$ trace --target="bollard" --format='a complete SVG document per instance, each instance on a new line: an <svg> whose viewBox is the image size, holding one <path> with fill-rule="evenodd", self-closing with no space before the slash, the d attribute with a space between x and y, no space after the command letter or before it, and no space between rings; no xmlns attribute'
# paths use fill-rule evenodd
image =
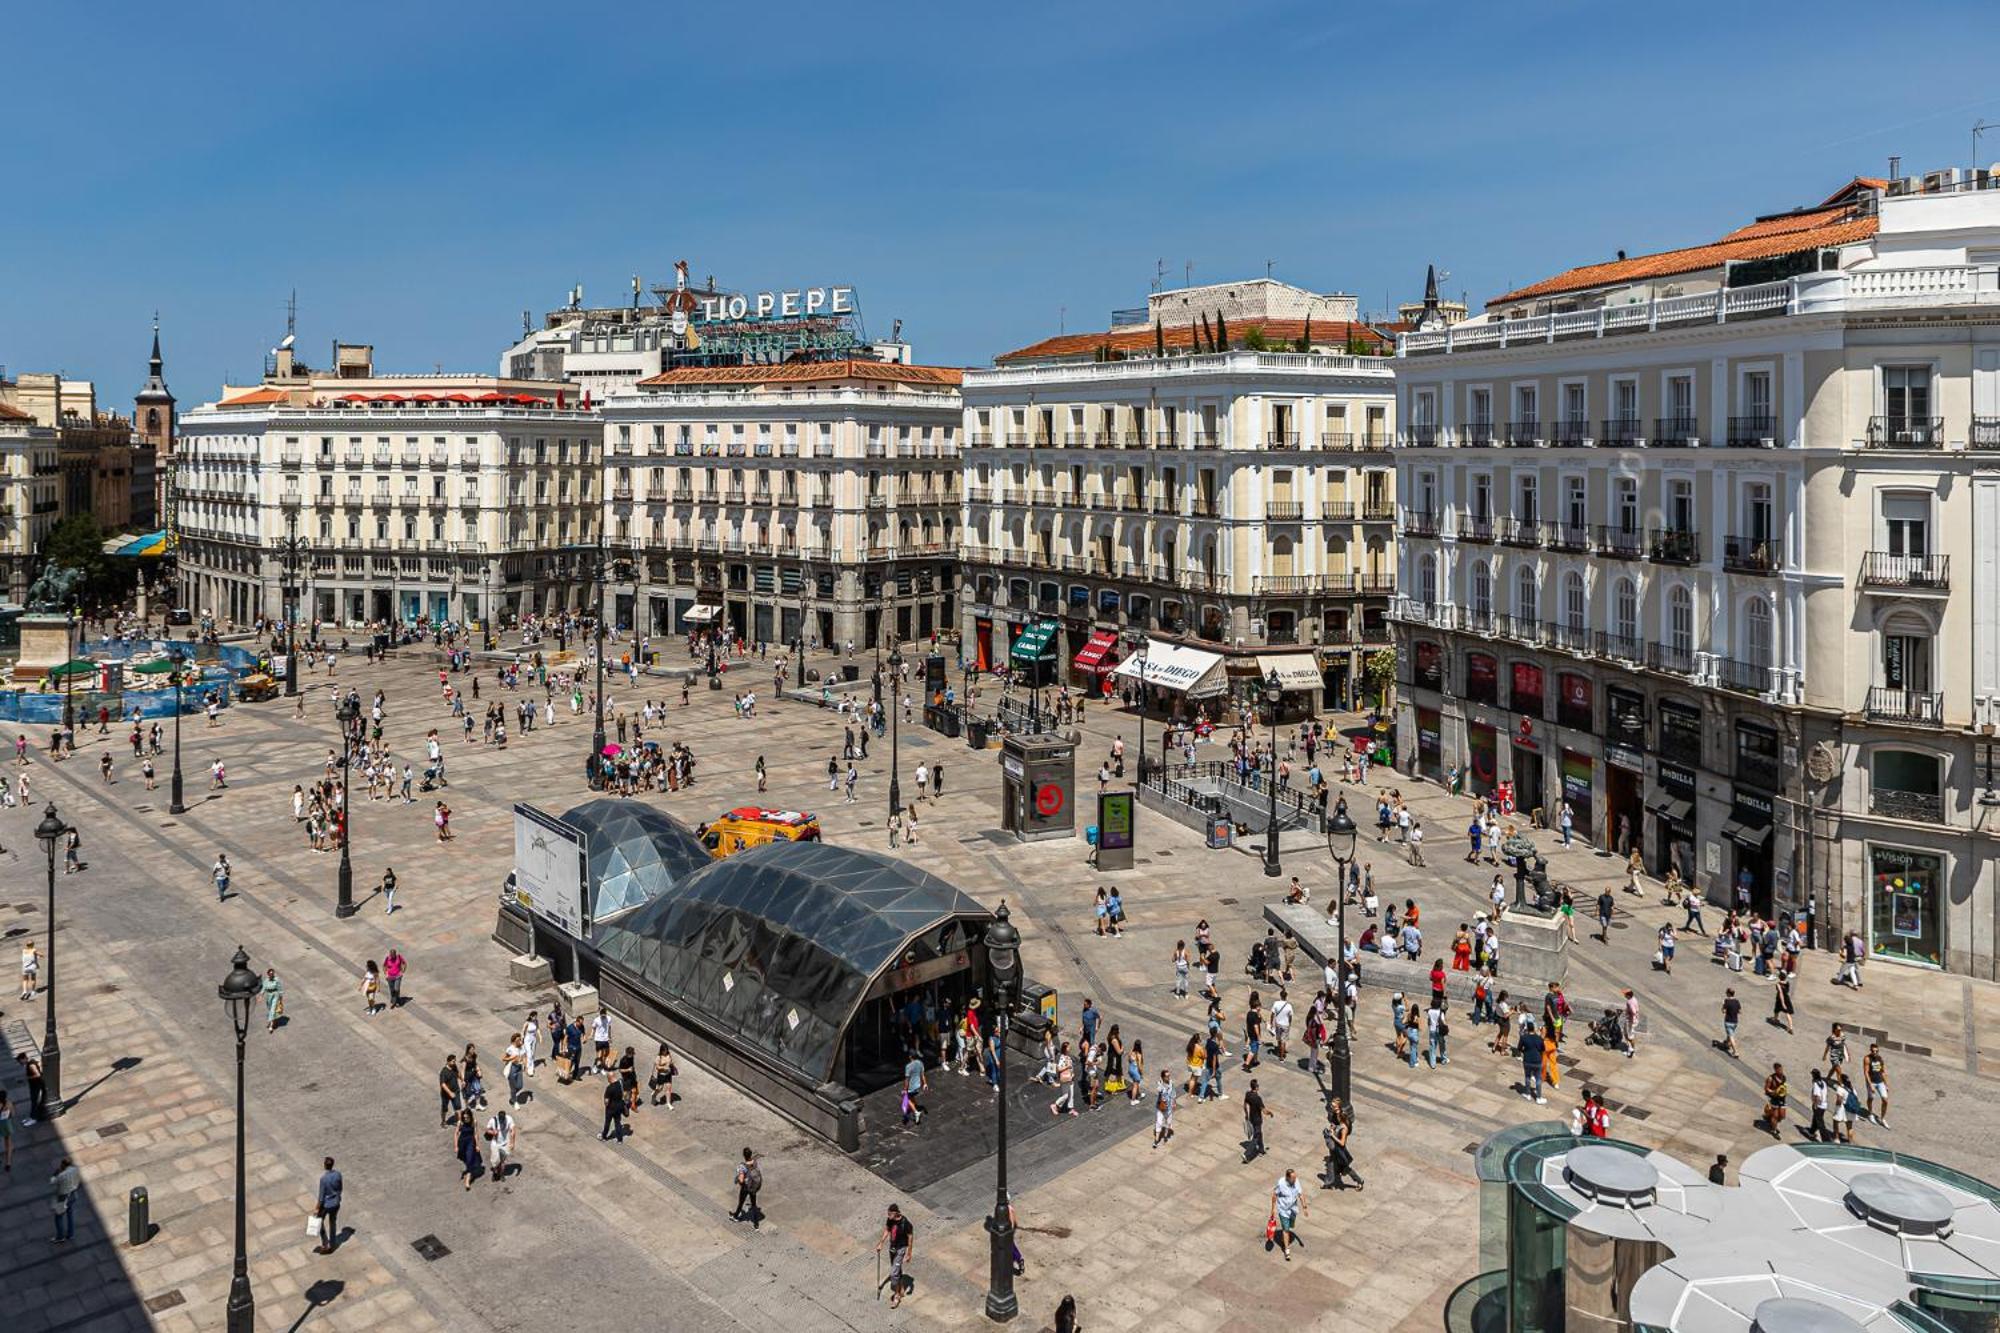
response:
<svg viewBox="0 0 2000 1333"><path fill-rule="evenodd" d="M148 1192L142 1185L130 1190L128 1217L128 1243L133 1246L143 1245L150 1237L150 1213Z"/></svg>

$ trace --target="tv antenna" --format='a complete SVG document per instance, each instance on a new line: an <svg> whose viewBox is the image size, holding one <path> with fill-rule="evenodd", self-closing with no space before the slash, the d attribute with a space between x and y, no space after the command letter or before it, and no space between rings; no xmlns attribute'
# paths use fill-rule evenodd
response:
<svg viewBox="0 0 2000 1333"><path fill-rule="evenodd" d="M1156 273L1151 289L1156 292L1163 290L1164 286L1164 276L1166 269L1164 257L1156 260Z"/></svg>
<svg viewBox="0 0 2000 1333"><path fill-rule="evenodd" d="M1972 148L1972 166L1976 167L1979 157L1979 142L1981 134L1990 129L2000 129L2000 121L1982 120L1976 121L1971 130Z"/></svg>

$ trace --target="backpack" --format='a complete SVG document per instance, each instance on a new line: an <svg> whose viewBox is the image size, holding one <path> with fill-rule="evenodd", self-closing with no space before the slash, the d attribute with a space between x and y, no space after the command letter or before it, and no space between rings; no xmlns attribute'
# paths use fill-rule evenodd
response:
<svg viewBox="0 0 2000 1333"><path fill-rule="evenodd" d="M747 1167L745 1174L745 1185L753 1193L760 1191L763 1183L761 1166L752 1164Z"/></svg>

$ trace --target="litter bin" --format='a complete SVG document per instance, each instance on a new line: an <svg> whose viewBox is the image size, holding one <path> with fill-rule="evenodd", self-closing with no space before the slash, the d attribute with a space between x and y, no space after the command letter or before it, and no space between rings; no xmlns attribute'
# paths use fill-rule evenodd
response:
<svg viewBox="0 0 2000 1333"><path fill-rule="evenodd" d="M1021 1007L1011 1022L1011 1032L1018 1034L1025 1047L1030 1044L1037 1052L1045 1030L1059 1023L1058 1008L1058 993L1055 987L1032 980L1023 980Z"/></svg>
<svg viewBox="0 0 2000 1333"><path fill-rule="evenodd" d="M1230 818L1226 815L1211 815L1207 822L1207 847L1215 849L1225 849L1231 847L1233 840L1233 828Z"/></svg>
<svg viewBox="0 0 2000 1333"><path fill-rule="evenodd" d="M860 669L858 664L842 664L842 676L845 681L851 683L858 681Z"/></svg>
<svg viewBox="0 0 2000 1333"><path fill-rule="evenodd" d="M144 1244L150 1237L150 1212L148 1191L141 1185L130 1190L128 1213L128 1243L133 1246Z"/></svg>
<svg viewBox="0 0 2000 1333"><path fill-rule="evenodd" d="M983 750L987 748L988 724L979 720L968 720L964 727L968 746L972 750Z"/></svg>

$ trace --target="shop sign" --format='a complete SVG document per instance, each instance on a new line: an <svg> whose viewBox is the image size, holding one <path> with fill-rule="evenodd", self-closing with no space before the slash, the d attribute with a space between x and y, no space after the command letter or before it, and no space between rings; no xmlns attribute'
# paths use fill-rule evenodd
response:
<svg viewBox="0 0 2000 1333"><path fill-rule="evenodd" d="M1743 817L1765 823L1774 822L1774 801L1770 798L1736 788L1733 794L1733 801Z"/></svg>
<svg viewBox="0 0 2000 1333"><path fill-rule="evenodd" d="M1525 717L1520 720L1513 739L1515 746L1529 750L1538 750L1539 741L1536 735L1533 720Z"/></svg>
<svg viewBox="0 0 2000 1333"><path fill-rule="evenodd" d="M702 298L700 305L700 323L730 320L783 318L791 319L853 314L853 288L848 285Z"/></svg>
<svg viewBox="0 0 2000 1333"><path fill-rule="evenodd" d="M1024 779L1024 766L1019 759L1011 755L1002 754L1001 759L1001 765L1006 773L1017 780Z"/></svg>
<svg viewBox="0 0 2000 1333"><path fill-rule="evenodd" d="M1692 799L1697 793L1697 781L1695 773L1691 770L1666 761L1661 761L1658 767L1659 782L1663 789Z"/></svg>
<svg viewBox="0 0 2000 1333"><path fill-rule="evenodd" d="M1605 757L1607 762L1635 772L1643 772L1643 754L1630 746L1608 742L1605 747Z"/></svg>

